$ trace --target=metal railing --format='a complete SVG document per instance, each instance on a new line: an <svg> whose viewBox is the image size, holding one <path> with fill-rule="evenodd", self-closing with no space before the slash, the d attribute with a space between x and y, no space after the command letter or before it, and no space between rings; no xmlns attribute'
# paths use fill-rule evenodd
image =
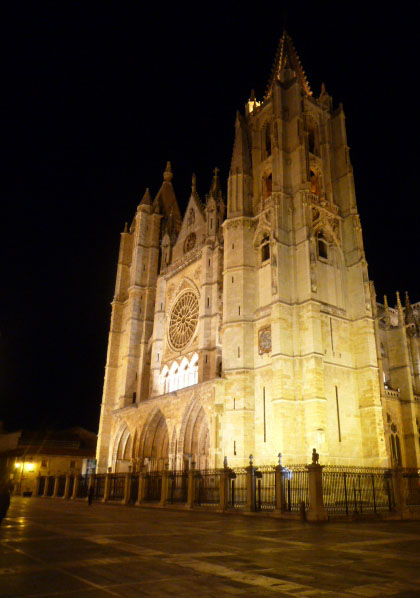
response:
<svg viewBox="0 0 420 598"><path fill-rule="evenodd" d="M406 506L413 507L420 506L420 470L414 469L405 468L402 473L403 485L403 490L405 501Z"/></svg>
<svg viewBox="0 0 420 598"><path fill-rule="evenodd" d="M188 472L177 472L171 472L169 476L169 502L172 504L176 502L182 503L186 503L188 496Z"/></svg>
<svg viewBox="0 0 420 598"><path fill-rule="evenodd" d="M46 481L46 477L45 476L41 476L39 481L38 490L38 496L43 496L45 488Z"/></svg>
<svg viewBox="0 0 420 598"><path fill-rule="evenodd" d="M124 498L125 481L126 477L125 474L114 474L110 476L109 483L109 500L123 500Z"/></svg>
<svg viewBox="0 0 420 598"><path fill-rule="evenodd" d="M261 475L261 477L254 477L255 487L255 502L257 511L269 511L275 509L276 501L276 475L274 466L262 466L257 469L257 473Z"/></svg>
<svg viewBox="0 0 420 598"><path fill-rule="evenodd" d="M309 507L309 496L308 473L305 465L291 465L283 468L283 502L284 500L283 509L289 511L298 511L304 507L306 511Z"/></svg>
<svg viewBox="0 0 420 598"><path fill-rule="evenodd" d="M79 483L77 491L77 498L86 498L88 494L89 476L87 475L80 475L79 478Z"/></svg>
<svg viewBox="0 0 420 598"><path fill-rule="evenodd" d="M229 494L228 503L230 507L235 508L243 508L246 506L247 498L247 472L245 468L235 468L233 471L234 477L229 479Z"/></svg>
<svg viewBox="0 0 420 598"><path fill-rule="evenodd" d="M391 475L389 469L375 468L355 468L340 466L328 466L323 468L323 493L324 505L327 511L333 513L358 514L375 513L379 511L392 510L394 502Z"/></svg>
<svg viewBox="0 0 420 598"><path fill-rule="evenodd" d="M104 474L96 474L94 478L93 485L93 499L98 500L100 500L104 498L105 492L105 487L106 475Z"/></svg>
<svg viewBox="0 0 420 598"><path fill-rule="evenodd" d="M220 470L203 470L196 473L195 482L195 499L194 504L201 506L215 506L219 505L220 499Z"/></svg>
<svg viewBox="0 0 420 598"><path fill-rule="evenodd" d="M138 498L139 480L139 473L135 473L131 475L130 484L129 497L129 501L130 503L134 503L136 502Z"/></svg>
<svg viewBox="0 0 420 598"><path fill-rule="evenodd" d="M54 492L55 478L54 476L48 476L47 481L47 495L48 497L52 497Z"/></svg>
<svg viewBox="0 0 420 598"><path fill-rule="evenodd" d="M146 475L146 480L145 501L160 501L161 497L162 479L162 473L158 472L151 472Z"/></svg>
<svg viewBox="0 0 420 598"><path fill-rule="evenodd" d="M66 476L64 475L60 475L59 478L57 490L57 497L62 497L64 496L66 481Z"/></svg>

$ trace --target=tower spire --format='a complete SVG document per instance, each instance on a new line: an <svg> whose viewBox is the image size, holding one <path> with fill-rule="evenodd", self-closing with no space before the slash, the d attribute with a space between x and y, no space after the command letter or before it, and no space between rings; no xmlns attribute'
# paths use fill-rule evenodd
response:
<svg viewBox="0 0 420 598"><path fill-rule="evenodd" d="M251 173L250 155L246 129L243 119L238 111L236 116L235 129L235 138L231 166L231 174L237 174L237 173L250 175Z"/></svg>
<svg viewBox="0 0 420 598"><path fill-rule="evenodd" d="M281 80L283 72L287 69L294 71L295 75L307 96L312 96L312 92L301 63L291 38L284 28L278 47L264 99L267 99L271 96L273 87L275 81Z"/></svg>

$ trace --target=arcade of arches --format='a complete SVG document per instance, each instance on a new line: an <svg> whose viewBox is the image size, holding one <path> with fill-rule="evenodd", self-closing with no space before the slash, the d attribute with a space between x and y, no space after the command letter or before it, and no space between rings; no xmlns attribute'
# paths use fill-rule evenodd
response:
<svg viewBox="0 0 420 598"><path fill-rule="evenodd" d="M126 424L123 424L115 440L114 446L112 470L116 472L138 471L144 466L149 471L161 471L167 466L172 470L188 470L192 461L197 469L205 469L209 467L209 440L210 436L208 419L204 410L199 402L195 402L188 408L178 433L174 427L170 438L167 419L160 409L156 409L146 422L141 430L130 431Z"/></svg>

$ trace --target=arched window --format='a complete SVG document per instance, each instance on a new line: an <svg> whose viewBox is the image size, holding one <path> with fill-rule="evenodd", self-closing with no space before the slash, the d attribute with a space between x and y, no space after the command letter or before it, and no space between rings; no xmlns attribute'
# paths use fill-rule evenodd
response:
<svg viewBox="0 0 420 598"><path fill-rule="evenodd" d="M197 384L198 382L198 355L194 354L191 360L189 371L189 375L190 385Z"/></svg>
<svg viewBox="0 0 420 598"><path fill-rule="evenodd" d="M270 259L270 240L269 235L265 234L262 240L261 245L261 256L262 262L264 262Z"/></svg>
<svg viewBox="0 0 420 598"><path fill-rule="evenodd" d="M308 132L308 146L309 152L314 153L315 153L315 134L314 129L310 129Z"/></svg>
<svg viewBox="0 0 420 598"><path fill-rule="evenodd" d="M321 186L320 184L320 180L319 176L313 168L310 168L310 191L315 194L319 195Z"/></svg>
<svg viewBox="0 0 420 598"><path fill-rule="evenodd" d="M322 232L319 232L317 238L317 245L318 257L323 260L328 260L328 243L324 236Z"/></svg>
<svg viewBox="0 0 420 598"><path fill-rule="evenodd" d="M265 178L265 198L270 197L272 193L272 175L271 173L266 177Z"/></svg>
<svg viewBox="0 0 420 598"><path fill-rule="evenodd" d="M271 128L269 123L268 122L264 129L264 140L265 156L268 157L271 155Z"/></svg>

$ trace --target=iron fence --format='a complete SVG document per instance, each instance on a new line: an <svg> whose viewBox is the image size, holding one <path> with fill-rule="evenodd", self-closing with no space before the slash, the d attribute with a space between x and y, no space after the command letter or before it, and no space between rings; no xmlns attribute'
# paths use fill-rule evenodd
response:
<svg viewBox="0 0 420 598"><path fill-rule="evenodd" d="M105 492L105 488L106 474L97 474L94 476L93 485L93 499L98 500L100 500L104 498Z"/></svg>
<svg viewBox="0 0 420 598"><path fill-rule="evenodd" d="M71 475L69 479L68 496L70 499L73 495L74 483L74 475Z"/></svg>
<svg viewBox="0 0 420 598"><path fill-rule="evenodd" d="M204 470L197 472L195 479L195 503L199 506L217 506L220 502L220 470Z"/></svg>
<svg viewBox="0 0 420 598"><path fill-rule="evenodd" d="M169 486L169 500L171 504L176 503L174 502L186 503L188 496L188 473L175 471L170 473Z"/></svg>
<svg viewBox="0 0 420 598"><path fill-rule="evenodd" d="M275 466L262 466L257 469L256 476L254 476L255 488L255 495L256 511L269 511L275 509L276 501L276 481Z"/></svg>
<svg viewBox="0 0 420 598"><path fill-rule="evenodd" d="M306 511L309 507L309 496L308 473L305 465L291 465L283 468L283 474L282 478L283 488L283 509L289 511L299 511L304 507Z"/></svg>
<svg viewBox="0 0 420 598"><path fill-rule="evenodd" d="M80 475L79 478L79 483L77 491L77 498L86 498L88 494L89 476L87 475Z"/></svg>
<svg viewBox="0 0 420 598"><path fill-rule="evenodd" d="M124 500L124 495L125 484L126 474L111 474L109 481L109 500Z"/></svg>
<svg viewBox="0 0 420 598"><path fill-rule="evenodd" d="M138 498L139 480L139 473L135 473L131 475L129 499L130 503L134 503L137 502Z"/></svg>
<svg viewBox="0 0 420 598"><path fill-rule="evenodd" d="M146 475L146 480L145 501L158 501L161 499L162 477L162 473L158 472L151 472Z"/></svg>
<svg viewBox="0 0 420 598"><path fill-rule="evenodd" d="M350 514L376 513L379 511L392 510L394 503L391 475L390 470L379 468L355 468L340 466L325 466L323 470L323 492L324 506L328 512Z"/></svg>
<svg viewBox="0 0 420 598"><path fill-rule="evenodd" d="M247 498L247 472L245 468L235 468L233 471L233 476L229 480L229 493L228 504L233 508L243 508L246 506Z"/></svg>
<svg viewBox="0 0 420 598"><path fill-rule="evenodd" d="M411 469L405 468L402 473L403 485L403 491L406 505L410 507L415 507L420 506L420 470L416 469Z"/></svg>

